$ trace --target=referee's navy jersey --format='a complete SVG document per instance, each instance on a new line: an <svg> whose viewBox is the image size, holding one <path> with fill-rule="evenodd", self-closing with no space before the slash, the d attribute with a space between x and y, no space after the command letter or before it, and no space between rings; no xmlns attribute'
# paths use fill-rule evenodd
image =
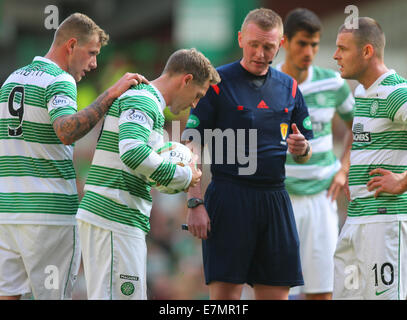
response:
<svg viewBox="0 0 407 320"><path fill-rule="evenodd" d="M192 109L181 140L193 140L197 130L200 134L202 144L209 143L211 156L211 171L213 179L220 179L233 180L255 186L278 188L284 188L285 170L284 166L286 158L287 146L286 139L291 132L291 124L295 123L302 134L308 140L313 138L311 123L306 105L295 80L289 76L270 67L263 83L255 84L260 78L248 72L241 65L240 60L217 68L222 81L217 85L211 86L196 108ZM254 172L247 174L242 174L242 168L250 167L250 161L256 166ZM255 136L254 130L257 132L257 141L249 143L249 135ZM221 158L219 153L224 153Z"/></svg>

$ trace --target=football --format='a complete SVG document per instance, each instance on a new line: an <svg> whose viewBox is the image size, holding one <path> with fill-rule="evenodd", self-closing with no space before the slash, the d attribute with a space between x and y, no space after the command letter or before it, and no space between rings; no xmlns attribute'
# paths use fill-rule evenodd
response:
<svg viewBox="0 0 407 320"><path fill-rule="evenodd" d="M192 160L192 153L190 149L184 145L177 142L169 141L159 148L156 152L167 161L182 166L188 165ZM175 194L180 192L184 190L173 189L156 183L155 181L152 181L151 184L152 187L163 193L170 194Z"/></svg>

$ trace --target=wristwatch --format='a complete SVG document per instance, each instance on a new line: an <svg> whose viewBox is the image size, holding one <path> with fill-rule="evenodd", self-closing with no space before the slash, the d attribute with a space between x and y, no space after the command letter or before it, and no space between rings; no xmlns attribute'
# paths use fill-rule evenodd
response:
<svg viewBox="0 0 407 320"><path fill-rule="evenodd" d="M189 199L188 199L187 203L187 207L190 208L194 208L201 204L205 203L204 202L202 199L198 198L191 198Z"/></svg>

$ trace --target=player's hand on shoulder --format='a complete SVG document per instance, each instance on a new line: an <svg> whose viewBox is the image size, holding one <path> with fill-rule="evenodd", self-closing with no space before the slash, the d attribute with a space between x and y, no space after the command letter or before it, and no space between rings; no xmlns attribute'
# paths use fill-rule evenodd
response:
<svg viewBox="0 0 407 320"><path fill-rule="evenodd" d="M109 94L112 99L116 99L131 87L137 85L141 83L149 84L149 82L144 76L137 73L131 73L127 72L112 86L107 90Z"/></svg>

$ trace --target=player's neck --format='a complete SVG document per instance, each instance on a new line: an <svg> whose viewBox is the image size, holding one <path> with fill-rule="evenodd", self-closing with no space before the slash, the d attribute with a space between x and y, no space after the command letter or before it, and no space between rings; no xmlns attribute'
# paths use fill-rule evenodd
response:
<svg viewBox="0 0 407 320"><path fill-rule="evenodd" d="M171 92L173 91L171 86L171 82L168 79L166 75L161 75L160 77L155 79L156 80L151 81L151 84L159 90L165 101L167 105L170 105L172 101L171 96L172 98Z"/></svg>
<svg viewBox="0 0 407 320"><path fill-rule="evenodd" d="M305 81L308 77L309 73L309 68L302 70L297 68L286 60L281 67L282 72L283 72L289 75L294 78L297 82L299 84L300 84Z"/></svg>
<svg viewBox="0 0 407 320"><path fill-rule="evenodd" d="M68 65L65 58L60 58L63 56L59 53L57 48L51 47L47 54L44 57L50 60L55 63L63 70L67 72L68 67L67 67Z"/></svg>
<svg viewBox="0 0 407 320"><path fill-rule="evenodd" d="M376 80L384 74L388 72L390 70L383 64L385 63L379 63L375 64L371 64L361 76L357 79L363 86L366 89L370 88L376 81Z"/></svg>

